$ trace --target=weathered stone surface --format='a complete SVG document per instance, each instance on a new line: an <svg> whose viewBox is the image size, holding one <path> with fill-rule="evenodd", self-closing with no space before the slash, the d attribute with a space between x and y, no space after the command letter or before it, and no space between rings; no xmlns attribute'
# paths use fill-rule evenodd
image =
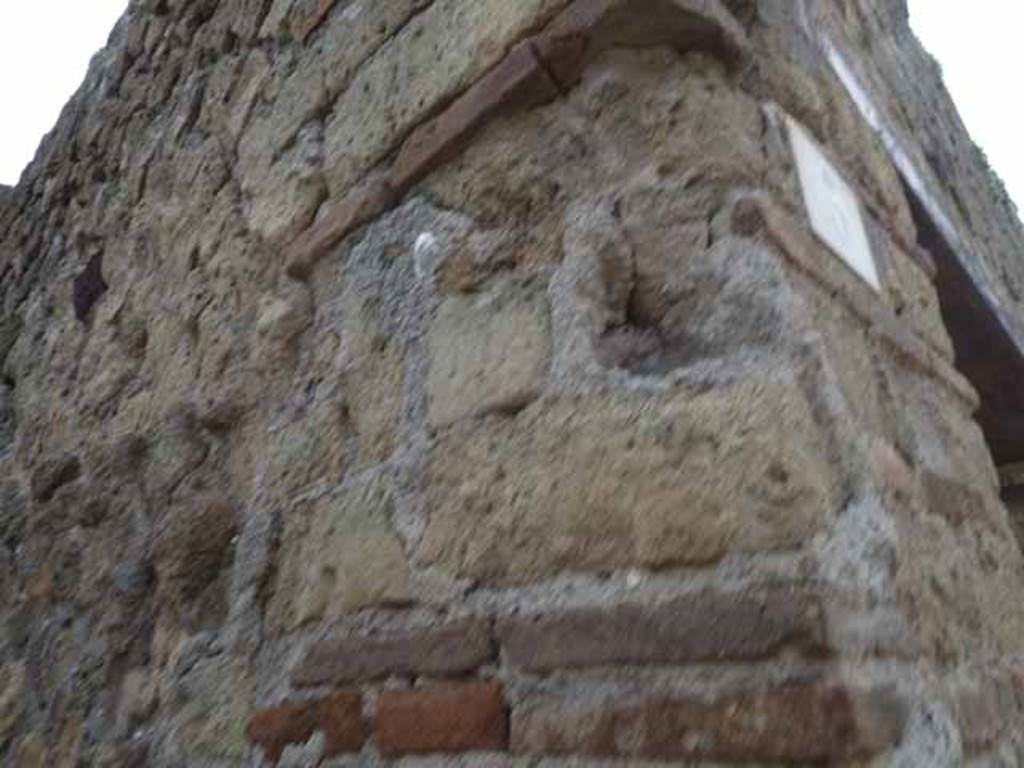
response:
<svg viewBox="0 0 1024 768"><path fill-rule="evenodd" d="M567 0L525 0L512 4L490 0L467 5L455 0L441 0L432 4L378 51L356 75L334 105L334 118L325 127L325 156L329 189L333 195L343 194L437 106L463 90L504 56L525 30L544 21Z"/></svg>
<svg viewBox="0 0 1024 768"><path fill-rule="evenodd" d="M998 527L996 511L989 508L989 503L981 493L965 484L951 480L928 470L922 472L922 483L924 491L925 503L930 511L946 520L953 528L959 528L966 523L981 527Z"/></svg>
<svg viewBox="0 0 1024 768"><path fill-rule="evenodd" d="M246 734L253 696L253 672L247 663L218 654L210 654L210 648L186 649L179 647L175 674L169 677L167 695L180 696L181 708L175 712L171 726L177 735L171 755L183 764L192 764L205 760L242 760L251 750ZM195 644L203 646L201 635Z"/></svg>
<svg viewBox="0 0 1024 768"><path fill-rule="evenodd" d="M1023 299L1019 224L991 193L987 171L945 102L895 0L802 3L737 0L141 0L132 4L16 189L0 193L0 657L11 671L0 764L203 766L267 762L246 734L255 707L301 705L261 734L287 766L376 761L375 710L393 754L504 747L502 693L476 691L481 676L499 677L538 751L567 751L552 763L679 762L938 764L1014 760L1019 724L1024 562L999 503L995 468L973 414L976 396L953 367L940 318L952 327L971 302L920 203L938 200L991 298L1014 324ZM857 291L808 230L789 151L775 123L782 109L808 125L857 194L881 265L882 292ZM848 61L880 115L902 125L907 156L925 183L910 202L892 156L830 67L829 44ZM992 438L993 402L1012 403L1017 384L991 334L956 333L958 365L989 382L980 418ZM850 685L889 675L912 709L899 743L878 719L902 720ZM338 685L363 685L360 702L339 698L337 734L302 712ZM429 758L462 764L545 763L546 757L491 754ZM995 691L982 669L1010 676L1014 702ZM753 195L762 221L745 222L735 200ZM336 761L324 753L362 746L362 753ZM826 667L845 683L813 684Z"/></svg>
<svg viewBox="0 0 1024 768"><path fill-rule="evenodd" d="M431 518L417 555L419 560L491 583L521 583L567 569L604 569L639 564L655 567L715 561L729 551L795 549L819 529L834 504L832 483L809 407L792 378L754 380L701 396L679 394L654 397L616 393L538 401L513 418L492 418L452 428L438 437L428 469Z"/></svg>
<svg viewBox="0 0 1024 768"><path fill-rule="evenodd" d="M515 617L499 621L496 632L511 665L530 671L547 672L569 668L646 664L683 664L691 662L766 658L789 650L817 656L826 649L823 607L807 591L781 589L751 592L704 591L648 607L629 603L605 609L589 608L562 611L557 614Z"/></svg>
<svg viewBox="0 0 1024 768"><path fill-rule="evenodd" d="M712 702L651 696L630 700L607 700L597 703L550 698L528 701L516 707L512 716L512 750L533 754L583 754L597 756L677 760L817 762L826 763L873 756L898 742L908 719L905 704L893 694L884 690L858 691L822 682L724 696Z"/></svg>
<svg viewBox="0 0 1024 768"><path fill-rule="evenodd" d="M334 637L314 643L292 674L292 682L296 685L341 684L373 680L392 675L406 676L419 675L442 676L468 672L493 659L494 648L489 625L482 620L465 620L433 628L411 630L407 633L362 637Z"/></svg>
<svg viewBox="0 0 1024 768"><path fill-rule="evenodd" d="M393 187L397 190L407 190L462 147L487 120L492 118L502 109L530 107L553 100L559 93L557 88L538 59L530 41L517 46L493 69L473 85L438 117L414 131L404 143L393 165L390 178Z"/></svg>
<svg viewBox="0 0 1024 768"><path fill-rule="evenodd" d="M503 751L507 744L507 723L501 685L493 681L481 683L469 683L446 687L439 686L409 691L383 691L377 701L377 745L382 754L388 756L429 753L456 753L474 751Z"/></svg>
<svg viewBox="0 0 1024 768"><path fill-rule="evenodd" d="M299 506L286 517L281 542L281 568L274 583L274 594L269 607L271 621L285 631L312 621L335 619L346 613L374 605L404 603L410 599L409 570L401 542L393 530L391 520L394 513L394 491L388 479L378 476L352 485L336 493Z"/></svg>
<svg viewBox="0 0 1024 768"><path fill-rule="evenodd" d="M284 704L256 712L249 721L246 731L248 739L261 747L267 759L276 763L287 745L304 743L318 730L324 733L325 739L323 755L327 757L360 750L365 739L365 727L363 719L361 697L358 692L344 691L323 698L304 702Z"/></svg>
<svg viewBox="0 0 1024 768"><path fill-rule="evenodd" d="M160 591L173 602L192 600L211 584L229 560L232 544L238 528L238 516L231 504L223 498L212 496L197 498L171 512L154 545L156 566Z"/></svg>
<svg viewBox="0 0 1024 768"><path fill-rule="evenodd" d="M37 501L46 502L52 499L54 495L61 487L78 479L81 473L81 465L78 457L72 454L65 453L58 456L51 457L41 461L33 471L31 478L32 497Z"/></svg>
<svg viewBox="0 0 1024 768"><path fill-rule="evenodd" d="M25 712L27 702L26 698L27 672L24 664L16 662L5 664L0 668L0 739L7 740L12 736Z"/></svg>
<svg viewBox="0 0 1024 768"><path fill-rule="evenodd" d="M102 295L107 291L108 287L102 276L102 259L101 254L97 254L92 257L84 270L75 279L73 285L73 298L76 317L81 321L84 322L92 308Z"/></svg>
<svg viewBox="0 0 1024 768"><path fill-rule="evenodd" d="M1024 706L1018 702L1012 686L1006 679L991 675L974 686L963 686L956 691L955 700L957 720L965 750L969 753L978 753L992 748L1004 734L1008 733L1017 719L1024 713Z"/></svg>
<svg viewBox="0 0 1024 768"><path fill-rule="evenodd" d="M351 232L385 211L394 201L394 192L386 182L373 180L366 185L351 191L339 204L331 206L324 214L289 247L286 257L286 269L289 274L298 278L305 276L315 263L334 245Z"/></svg>
<svg viewBox="0 0 1024 768"><path fill-rule="evenodd" d="M683 53L693 50L715 51L731 59L739 56L746 48L746 35L724 5L717 0L643 0L639 6L627 0L576 0L564 10L536 40L537 50L562 88L567 90L576 84L586 63L608 48L615 47L652 48L662 46L671 47Z"/></svg>
<svg viewBox="0 0 1024 768"><path fill-rule="evenodd" d="M462 418L493 413L514 413L539 396L544 387L551 353L550 326L546 297L541 286L521 286L505 284L483 294L449 298L441 306L432 324L428 343L431 359L427 390L429 401L428 419L434 427L444 427Z"/></svg>

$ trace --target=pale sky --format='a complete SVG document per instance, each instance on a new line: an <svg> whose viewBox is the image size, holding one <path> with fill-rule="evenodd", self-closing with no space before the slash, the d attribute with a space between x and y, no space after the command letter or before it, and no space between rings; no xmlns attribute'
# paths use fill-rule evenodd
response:
<svg viewBox="0 0 1024 768"><path fill-rule="evenodd" d="M1024 102L1022 98L1021 77L1024 72L1024 47L1021 40L1021 30L1024 23L1024 1L1015 0L909 0L912 25L925 46L941 64L945 81L974 140L985 151L992 166L1002 178L1020 213L1024 217Z"/></svg>
<svg viewBox="0 0 1024 768"><path fill-rule="evenodd" d="M15 185L24 167L33 157L41 139L55 124L62 108L82 82L92 55L104 46L112 27L128 5L126 0L0 0L0 184Z"/></svg>
<svg viewBox="0 0 1024 768"><path fill-rule="evenodd" d="M1024 25L1024 1L1008 0L909 0L913 25L926 46L941 63L945 79L975 140L981 145L1020 208L1024 212L1024 108L1019 77L1024 70L1024 49L1019 34ZM52 128L64 104L82 81L91 55L104 44L110 30L128 3L123 0L0 0L0 183L13 184L32 157L43 134Z"/></svg>

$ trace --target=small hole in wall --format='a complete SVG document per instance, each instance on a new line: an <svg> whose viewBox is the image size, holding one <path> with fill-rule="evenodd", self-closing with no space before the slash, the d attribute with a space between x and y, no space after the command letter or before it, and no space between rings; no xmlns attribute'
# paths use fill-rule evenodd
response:
<svg viewBox="0 0 1024 768"><path fill-rule="evenodd" d="M788 483L790 479L790 474L786 468L780 464L774 463L769 466L767 471L767 475L770 480L780 485L784 485Z"/></svg>

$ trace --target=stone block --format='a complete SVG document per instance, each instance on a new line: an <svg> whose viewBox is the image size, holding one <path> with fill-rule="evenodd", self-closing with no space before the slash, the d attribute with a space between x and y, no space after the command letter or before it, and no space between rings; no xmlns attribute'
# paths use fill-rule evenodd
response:
<svg viewBox="0 0 1024 768"><path fill-rule="evenodd" d="M291 676L293 684L302 686L371 681L393 675L405 676L426 675L435 677L468 672L495 658L489 623L479 620L465 620L436 627L411 630L405 633L358 637L333 637L314 643Z"/></svg>
<svg viewBox="0 0 1024 768"><path fill-rule="evenodd" d="M452 573L494 584L522 583L564 572L640 565L653 568L714 562L729 551L779 551L796 549L819 529L834 507L834 476L824 451L824 442L797 381L784 375L777 379L754 379L695 396L684 392L650 395L611 392L537 401L513 418L495 417L460 424L438 436L426 467L426 501L431 517L417 553L418 559Z"/></svg>
<svg viewBox="0 0 1024 768"><path fill-rule="evenodd" d="M869 758L899 742L907 719L906 707L895 695L883 690L853 690L837 684L811 683L722 696L712 701L650 695L631 700L594 700L582 694L573 699L546 698L522 703L513 710L511 728L512 750L528 754L579 755L682 761L836 763L859 758Z"/></svg>
<svg viewBox="0 0 1024 768"><path fill-rule="evenodd" d="M390 179L395 190L407 190L464 145L476 131L503 109L534 106L551 101L558 96L559 91L537 58L530 42L517 45L503 60L459 97L438 117L416 129L405 142L392 167Z"/></svg>
<svg viewBox="0 0 1024 768"><path fill-rule="evenodd" d="M352 191L337 204L333 205L294 241L288 248L286 254L286 271L291 277L302 278L306 276L319 259L346 236L390 208L395 198L394 193L386 182L372 180L366 184Z"/></svg>
<svg viewBox="0 0 1024 768"><path fill-rule="evenodd" d="M516 616L499 622L496 632L511 665L532 672L549 672L563 669L637 664L684 664L694 662L768 658L787 650L815 656L826 650L823 610L817 598L806 591L781 589L742 592L703 591L651 606L624 604L606 608L582 608L551 614Z"/></svg>
<svg viewBox="0 0 1024 768"><path fill-rule="evenodd" d="M483 0L468 4L458 0L439 0L418 15L370 58L335 102L333 120L326 125L325 148L328 183L332 196L344 193L438 107L467 88L487 70L501 60L525 32L541 23L565 4L566 0L521 0L512 4L504 0Z"/></svg>
<svg viewBox="0 0 1024 768"><path fill-rule="evenodd" d="M286 516L279 558L278 575L269 610L272 622L285 631L312 621L336 619L342 615L365 607L406 602L410 598L409 571L401 543L391 526L394 504L394 493L387 478L377 477L353 484L336 493L299 506Z"/></svg>
<svg viewBox="0 0 1024 768"><path fill-rule="evenodd" d="M516 412L538 397L544 386L551 353L551 332L546 296L541 288L527 288L507 284L484 295L459 296L448 298L439 309L429 332L430 370L427 384L429 421L433 427L442 427L466 417L497 412Z"/></svg>
<svg viewBox="0 0 1024 768"><path fill-rule="evenodd" d="M383 691L378 699L377 712L377 746L384 756L432 753L456 753L472 751L501 751L507 747L507 719L500 683L492 681L406 691Z"/></svg>

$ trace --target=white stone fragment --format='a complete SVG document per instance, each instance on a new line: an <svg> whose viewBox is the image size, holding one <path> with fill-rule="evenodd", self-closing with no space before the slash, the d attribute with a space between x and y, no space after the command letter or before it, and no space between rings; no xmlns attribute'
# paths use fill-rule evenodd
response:
<svg viewBox="0 0 1024 768"><path fill-rule="evenodd" d="M813 229L817 236L852 269L876 290L881 289L876 265L862 217L860 204L854 192L831 163L819 145L801 125L791 118L787 118L788 129L792 150L796 161L804 198Z"/></svg>

